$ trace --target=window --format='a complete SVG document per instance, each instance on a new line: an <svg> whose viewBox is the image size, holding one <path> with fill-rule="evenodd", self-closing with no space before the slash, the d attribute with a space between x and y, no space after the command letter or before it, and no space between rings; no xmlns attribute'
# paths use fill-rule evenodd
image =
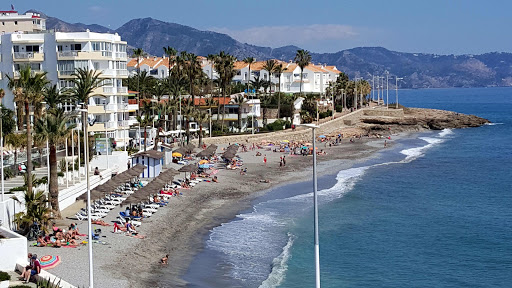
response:
<svg viewBox="0 0 512 288"><path fill-rule="evenodd" d="M103 85L103 87L111 87L113 86L113 82L112 79L106 79L102 81Z"/></svg>
<svg viewBox="0 0 512 288"><path fill-rule="evenodd" d="M93 62L93 66L94 70L100 70L100 63L98 62Z"/></svg>
<svg viewBox="0 0 512 288"><path fill-rule="evenodd" d="M123 61L115 61L115 69L119 70L123 70L127 69L127 62Z"/></svg>
<svg viewBox="0 0 512 288"><path fill-rule="evenodd" d="M82 47L81 49L81 44L71 44L70 47L71 51L81 51Z"/></svg>
<svg viewBox="0 0 512 288"><path fill-rule="evenodd" d="M90 43L92 44L92 50L95 51L101 51L101 42L94 42Z"/></svg>
<svg viewBox="0 0 512 288"><path fill-rule="evenodd" d="M58 45L57 48L60 53L61 51L62 53L63 49L62 45Z"/></svg>
<svg viewBox="0 0 512 288"><path fill-rule="evenodd" d="M27 45L26 48L26 52L34 52L38 53L39 51L39 45Z"/></svg>
<svg viewBox="0 0 512 288"><path fill-rule="evenodd" d="M13 48L13 49L15 53L19 52L19 46L18 45L14 45Z"/></svg>
<svg viewBox="0 0 512 288"><path fill-rule="evenodd" d="M239 76L241 75L241 71L240 70L236 70L236 75Z"/></svg>

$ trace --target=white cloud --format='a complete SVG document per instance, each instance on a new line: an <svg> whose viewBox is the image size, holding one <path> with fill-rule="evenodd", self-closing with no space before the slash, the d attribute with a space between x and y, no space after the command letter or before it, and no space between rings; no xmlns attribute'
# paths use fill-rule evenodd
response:
<svg viewBox="0 0 512 288"><path fill-rule="evenodd" d="M88 10L95 13L102 12L104 11L104 8L100 6L94 5L96 6L92 6L88 7Z"/></svg>
<svg viewBox="0 0 512 288"><path fill-rule="evenodd" d="M341 42L358 38L359 34L354 27L346 25L329 24L325 25L317 24L304 26L269 26L255 27L239 30L227 28L223 28L215 27L208 29L216 32L228 34L235 39L241 42L262 46L279 47L286 45L309 46L316 46L323 42L330 43Z"/></svg>

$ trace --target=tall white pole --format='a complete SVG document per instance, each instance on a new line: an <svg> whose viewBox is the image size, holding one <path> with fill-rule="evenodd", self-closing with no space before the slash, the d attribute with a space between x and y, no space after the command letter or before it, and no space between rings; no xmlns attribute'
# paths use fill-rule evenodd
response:
<svg viewBox="0 0 512 288"><path fill-rule="evenodd" d="M313 178L314 200L314 234L315 264L315 278L316 288L320 288L320 271L319 250L319 243L318 220L318 208L317 189L317 185L316 162L316 145L315 128L312 128L312 132L313 154Z"/></svg>
<svg viewBox="0 0 512 288"><path fill-rule="evenodd" d="M69 186L69 182L68 167L68 163L67 159L68 153L68 148L67 137L65 140L65 158L66 172L65 177L66 175L66 188L70 187Z"/></svg>
<svg viewBox="0 0 512 288"><path fill-rule="evenodd" d="M207 110L209 110L209 136L211 139L212 135L212 121L211 116L212 118L211 112L211 108Z"/></svg>
<svg viewBox="0 0 512 288"><path fill-rule="evenodd" d="M396 82L395 86L396 94L396 109L400 108L399 107L398 100L398 80L404 79L396 76L395 75Z"/></svg>
<svg viewBox="0 0 512 288"><path fill-rule="evenodd" d="M386 109L388 109L389 99L389 81L388 76L389 78L389 72L387 72L386 75L386 99L387 97L386 104Z"/></svg>
<svg viewBox="0 0 512 288"><path fill-rule="evenodd" d="M1 176L1 197L2 203L4 200L4 177L5 179L4 170L4 166L3 147L3 127L2 129L3 123L3 111L1 111L1 108L3 104L3 98L0 98L0 148Z"/></svg>
<svg viewBox="0 0 512 288"><path fill-rule="evenodd" d="M93 244L92 240L92 234L91 211L91 201L90 192L89 169L88 143L87 126L87 109L84 112L84 121L83 119L84 127L84 162L85 162L87 195L87 210L88 232L88 243L89 269L89 287L92 288L94 287L94 282L93 259L93 253L92 248Z"/></svg>
<svg viewBox="0 0 512 288"><path fill-rule="evenodd" d="M333 115L332 113L332 118L334 121L335 117L335 111L336 113L335 106L334 97L334 93L335 92L331 91L332 99L333 110L332 111Z"/></svg>
<svg viewBox="0 0 512 288"><path fill-rule="evenodd" d="M109 169L109 148L108 150L109 144L109 140L107 130L107 125L109 122L109 120L107 120L107 114L106 110L107 106L106 102L104 107L105 125L105 133L106 151L106 155L107 169Z"/></svg>
<svg viewBox="0 0 512 288"><path fill-rule="evenodd" d="M358 77L354 78L355 84L355 92L353 102L354 112L357 108L357 82L358 78L356 78Z"/></svg>
<svg viewBox="0 0 512 288"><path fill-rule="evenodd" d="M372 101L375 101L375 92L374 94L375 90L374 90L375 88L375 77L376 76L372 75Z"/></svg>
<svg viewBox="0 0 512 288"><path fill-rule="evenodd" d="M80 165L81 146L80 145L81 141L80 140L80 129L77 129L77 133L78 153L78 180L79 184L81 182Z"/></svg>
<svg viewBox="0 0 512 288"><path fill-rule="evenodd" d="M72 146L72 180L73 186L75 183L75 176L74 171L75 173L75 168L74 149L74 131L73 129L71 134Z"/></svg>

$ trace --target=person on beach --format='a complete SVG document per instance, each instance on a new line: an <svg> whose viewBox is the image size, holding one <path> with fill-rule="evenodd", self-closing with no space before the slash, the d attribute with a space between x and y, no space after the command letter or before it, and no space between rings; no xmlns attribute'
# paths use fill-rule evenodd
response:
<svg viewBox="0 0 512 288"><path fill-rule="evenodd" d="M161 258L160 262L162 265L166 265L168 264L168 260L169 254L167 254L162 258Z"/></svg>
<svg viewBox="0 0 512 288"><path fill-rule="evenodd" d="M22 275L23 279L25 279L25 284L29 283L30 277L39 274L41 270L41 266L38 259L36 255L32 255L33 264L32 264L31 268L26 270Z"/></svg>
<svg viewBox="0 0 512 288"><path fill-rule="evenodd" d="M23 280L24 279L23 275L25 274L27 270L30 270L33 265L33 261L34 263L32 256L33 258L33 254L32 253L28 253L29 264L25 266L23 271L22 272L21 277L19 277L19 280ZM37 254L36 257L37 259Z"/></svg>
<svg viewBox="0 0 512 288"><path fill-rule="evenodd" d="M265 154L263 161L264 159L264 163L266 166L267 162L267 159Z"/></svg>
<svg viewBox="0 0 512 288"><path fill-rule="evenodd" d="M212 179L213 182L218 183L218 179L217 176L213 176L215 177Z"/></svg>
<svg viewBox="0 0 512 288"><path fill-rule="evenodd" d="M286 166L286 159L284 155L283 158L283 166Z"/></svg>
<svg viewBox="0 0 512 288"><path fill-rule="evenodd" d="M384 145L384 147L387 147L387 140L385 140Z"/></svg>
<svg viewBox="0 0 512 288"><path fill-rule="evenodd" d="M43 236L39 235L37 238L37 246L40 247L46 247L46 246L48 243L44 240Z"/></svg>

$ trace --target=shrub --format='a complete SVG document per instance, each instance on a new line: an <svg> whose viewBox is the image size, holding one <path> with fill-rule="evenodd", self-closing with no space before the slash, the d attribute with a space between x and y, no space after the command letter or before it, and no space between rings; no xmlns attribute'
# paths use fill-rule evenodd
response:
<svg viewBox="0 0 512 288"><path fill-rule="evenodd" d="M332 110L328 110L324 112L320 112L319 114L319 118L321 119L332 116Z"/></svg>
<svg viewBox="0 0 512 288"><path fill-rule="evenodd" d="M269 131L276 131L283 130L283 126L285 126L285 128L290 128L291 126L291 125L290 121L288 121L279 119L274 122L270 124L267 124L266 127Z"/></svg>
<svg viewBox="0 0 512 288"><path fill-rule="evenodd" d="M11 279L11 276L6 272L0 271L0 282L2 281L6 281Z"/></svg>
<svg viewBox="0 0 512 288"><path fill-rule="evenodd" d="M58 177L63 177L64 175L64 173L63 172L59 172L57 173Z"/></svg>
<svg viewBox="0 0 512 288"><path fill-rule="evenodd" d="M10 192L21 191L25 191L26 188L23 186L17 186L19 187L14 187L10 189Z"/></svg>
<svg viewBox="0 0 512 288"><path fill-rule="evenodd" d="M341 105L336 105L335 108L336 112L342 112L343 106Z"/></svg>

